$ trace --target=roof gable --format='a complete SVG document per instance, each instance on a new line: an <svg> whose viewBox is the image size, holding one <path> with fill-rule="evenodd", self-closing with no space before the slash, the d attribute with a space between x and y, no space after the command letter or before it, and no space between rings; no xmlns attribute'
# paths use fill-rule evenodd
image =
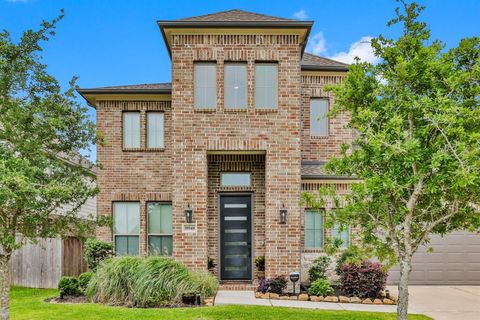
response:
<svg viewBox="0 0 480 320"><path fill-rule="evenodd" d="M299 20L289 19L261 14L246 11L238 9L233 9L231 10L223 11L215 13L174 20L177 21L190 21L194 22L203 21L207 21L226 22L228 21L249 22L270 21L268 22L283 21L297 21Z"/></svg>

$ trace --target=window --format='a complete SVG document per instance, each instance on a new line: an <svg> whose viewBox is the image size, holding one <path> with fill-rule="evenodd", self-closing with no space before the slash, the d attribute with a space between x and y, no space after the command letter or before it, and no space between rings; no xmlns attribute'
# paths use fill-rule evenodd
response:
<svg viewBox="0 0 480 320"><path fill-rule="evenodd" d="M140 148L140 112L123 112L123 148Z"/></svg>
<svg viewBox="0 0 480 320"><path fill-rule="evenodd" d="M217 98L216 93L216 63L196 63L194 67L195 86L194 90L195 94L195 107L199 109L212 109L216 108L216 102Z"/></svg>
<svg viewBox="0 0 480 320"><path fill-rule="evenodd" d="M342 243L340 246L340 248L348 248L349 246L349 231L348 227L341 228L340 225L336 224L335 224L333 228L333 239L339 239L343 242Z"/></svg>
<svg viewBox="0 0 480 320"><path fill-rule="evenodd" d="M172 231L172 205L164 203L148 203L148 239L149 253L152 255L172 255L173 248Z"/></svg>
<svg viewBox="0 0 480 320"><path fill-rule="evenodd" d="M263 109L268 109L277 108L278 100L278 65L271 63L262 63L260 64L256 64L255 73L255 102L256 108Z"/></svg>
<svg viewBox="0 0 480 320"><path fill-rule="evenodd" d="M305 218L305 248L322 248L323 244L323 211L319 211L307 210Z"/></svg>
<svg viewBox="0 0 480 320"><path fill-rule="evenodd" d="M310 136L328 136L328 119L327 115L329 107L329 103L327 99L312 99L310 102Z"/></svg>
<svg viewBox="0 0 480 320"><path fill-rule="evenodd" d="M113 207L114 225L114 232L115 250L117 255L139 255L139 242L140 206L138 202L115 202Z"/></svg>
<svg viewBox="0 0 480 320"><path fill-rule="evenodd" d="M164 112L147 112L147 148L164 148Z"/></svg>
<svg viewBox="0 0 480 320"><path fill-rule="evenodd" d="M222 173L221 176L221 185L224 186L250 186L251 184L251 174L249 173Z"/></svg>
<svg viewBox="0 0 480 320"><path fill-rule="evenodd" d="M247 106L247 65L243 63L230 63L225 65L225 81L224 85L225 91L225 109L245 109Z"/></svg>

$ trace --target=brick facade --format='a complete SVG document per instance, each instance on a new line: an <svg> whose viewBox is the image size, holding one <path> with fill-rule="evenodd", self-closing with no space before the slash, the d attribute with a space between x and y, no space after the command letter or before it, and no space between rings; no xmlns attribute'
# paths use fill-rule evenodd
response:
<svg viewBox="0 0 480 320"><path fill-rule="evenodd" d="M253 215L253 258L265 255L266 265L265 276L269 277L301 270L303 279L310 261L321 252L308 252L304 250L304 209L299 204L301 190L317 190L321 183L302 182L301 162L325 160L338 154L340 143L351 139L352 133L344 127L349 118L344 115L329 120L329 136L320 138L310 137L309 126L310 98L327 98L333 103L332 94L324 92L324 85L342 82L343 74L318 71L302 72L301 67L303 39L285 29L285 34L278 32L274 34L257 31L247 34L230 31L223 34L172 33L169 45L172 62L172 76L171 95L149 95L135 99L118 96L114 99L100 95L95 100L98 130L106 140L97 146L97 158L101 166L98 175L98 182L101 190L97 204L98 215L112 216L113 201L140 201L140 255L148 255L147 244L146 203L150 201L172 202L173 218L173 257L191 269L206 270L208 256L219 262L218 192L251 192L254 198ZM255 110L255 64L261 61L278 63L278 108L270 110ZM224 109L224 66L225 62L242 62L247 64L247 108L243 110ZM198 61L216 63L217 93L217 107L213 110L195 110L194 105L194 64ZM141 111L141 147L134 150L122 150L122 113L126 111ZM146 115L147 111L163 111L165 115L165 149L153 150L146 149ZM226 171L248 171L252 173L252 186L247 188L225 188L220 186L220 173ZM185 221L184 211L187 206L191 206L197 229L196 233L184 233L181 226ZM99 228L96 235L99 239L112 241L112 231L108 228ZM279 224L279 209L287 209L287 224ZM346 192L347 184L337 183L338 193Z"/></svg>

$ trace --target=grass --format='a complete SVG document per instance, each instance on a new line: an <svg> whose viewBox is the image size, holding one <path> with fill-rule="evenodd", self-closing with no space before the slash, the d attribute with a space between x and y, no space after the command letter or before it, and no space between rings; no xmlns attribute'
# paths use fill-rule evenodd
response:
<svg viewBox="0 0 480 320"><path fill-rule="evenodd" d="M11 320L18 320L63 320L67 319L72 320L105 320L109 319L124 320L136 320L140 319L161 320L235 320L240 319L285 320L303 320L307 319L330 320L377 320L395 319L395 314L340 311L310 310L303 309L256 306L227 306L192 308L162 309L131 309L123 307L113 307L95 304L79 304L73 305L45 303L43 299L58 295L58 291L51 289L33 289L14 287L11 292ZM413 315L408 319L419 320L426 320L431 318L419 315Z"/></svg>

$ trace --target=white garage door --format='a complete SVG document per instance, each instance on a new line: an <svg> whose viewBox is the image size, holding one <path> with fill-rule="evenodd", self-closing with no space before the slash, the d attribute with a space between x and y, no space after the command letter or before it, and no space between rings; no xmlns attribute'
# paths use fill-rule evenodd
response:
<svg viewBox="0 0 480 320"><path fill-rule="evenodd" d="M480 285L480 234L461 232L455 232L442 237L434 235L429 246L433 248L433 252L427 252L427 248L422 248L414 255L410 283L420 285L428 284L435 285L443 285L447 284L456 285ZM394 267L390 273L389 279L389 283L394 284L398 283L399 275L398 267Z"/></svg>

